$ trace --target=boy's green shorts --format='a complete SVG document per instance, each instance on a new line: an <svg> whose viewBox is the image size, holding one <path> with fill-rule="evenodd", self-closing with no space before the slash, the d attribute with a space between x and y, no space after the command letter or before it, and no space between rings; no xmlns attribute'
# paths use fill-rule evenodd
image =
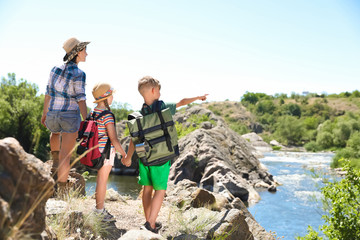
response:
<svg viewBox="0 0 360 240"><path fill-rule="evenodd" d="M139 179L138 183L141 185L148 186L153 186L154 190L166 190L171 163L171 161L159 166L145 166L139 159Z"/></svg>

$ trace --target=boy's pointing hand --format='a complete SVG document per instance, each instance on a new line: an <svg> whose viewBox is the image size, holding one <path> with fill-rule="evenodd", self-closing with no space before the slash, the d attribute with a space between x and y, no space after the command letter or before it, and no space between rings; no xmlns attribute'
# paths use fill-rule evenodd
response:
<svg viewBox="0 0 360 240"><path fill-rule="evenodd" d="M210 94L206 94L202 96L199 96L199 100L205 101L207 98L207 96Z"/></svg>

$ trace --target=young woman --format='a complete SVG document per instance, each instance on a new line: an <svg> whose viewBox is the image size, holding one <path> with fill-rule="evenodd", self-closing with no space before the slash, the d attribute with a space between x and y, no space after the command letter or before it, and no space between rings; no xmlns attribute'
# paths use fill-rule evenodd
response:
<svg viewBox="0 0 360 240"><path fill-rule="evenodd" d="M86 61L87 54L86 47L90 42L81 42L75 38L70 38L63 44L63 49L67 52L63 59L65 63L59 67L55 67L51 70L45 96L43 114L40 122L51 131L50 140L50 145L53 164L52 173L56 175L54 177L57 182L57 186L58 192L66 192L68 188L67 180L70 169L70 160L71 150L74 148L81 120L80 114L84 120L87 115L87 111L85 89L86 76L84 72L78 68L78 63Z"/></svg>
<svg viewBox="0 0 360 240"><path fill-rule="evenodd" d="M122 156L122 161L125 166L130 166L132 160L124 161L126 154L121 145L117 137L115 126L115 120L110 112L97 119L99 138L99 146L100 152L103 152L105 148L106 142L110 139L111 144L110 155L109 159L105 159L104 164L98 171L97 177L96 190L95 197L96 195L96 205L95 212L103 215L103 221L111 221L115 220L112 215L107 212L104 207L104 201L106 193L106 186L109 174L114 164L115 152L118 151ZM95 99L94 103L98 103L94 109L90 114L95 118L105 110L111 111L110 106L113 100L113 94L114 92L110 85L106 83L99 83L94 86L92 93Z"/></svg>

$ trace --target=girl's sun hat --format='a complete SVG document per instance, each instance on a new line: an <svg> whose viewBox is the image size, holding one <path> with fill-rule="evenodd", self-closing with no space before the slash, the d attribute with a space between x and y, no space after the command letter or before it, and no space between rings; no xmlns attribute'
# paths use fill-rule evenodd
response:
<svg viewBox="0 0 360 240"><path fill-rule="evenodd" d="M110 97L115 91L111 86L110 84L106 83L97 83L93 88L92 93L95 99L94 103L97 103L106 99Z"/></svg>
<svg viewBox="0 0 360 240"><path fill-rule="evenodd" d="M67 62L73 59L78 53L79 52L83 50L90 42L81 42L77 39L75 38L71 38L67 40L66 40L63 45L63 49L66 51L66 54L62 60Z"/></svg>

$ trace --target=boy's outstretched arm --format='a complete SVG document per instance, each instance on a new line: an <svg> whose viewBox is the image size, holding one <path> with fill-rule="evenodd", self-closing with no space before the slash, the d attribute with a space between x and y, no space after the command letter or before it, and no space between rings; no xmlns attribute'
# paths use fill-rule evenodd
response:
<svg viewBox="0 0 360 240"><path fill-rule="evenodd" d="M176 108L189 104L197 100L200 100L205 101L207 98L208 94L206 94L201 96L190 98L185 98L181 100L176 104Z"/></svg>

